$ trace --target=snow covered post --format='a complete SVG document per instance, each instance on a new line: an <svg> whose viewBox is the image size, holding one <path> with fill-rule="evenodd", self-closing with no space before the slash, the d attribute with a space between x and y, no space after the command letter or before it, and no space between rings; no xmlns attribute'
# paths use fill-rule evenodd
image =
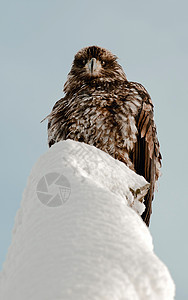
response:
<svg viewBox="0 0 188 300"><path fill-rule="evenodd" d="M120 162L94 147L73 141L69 140L56 144L43 155L33 168L26 187L20 209L17 214L13 234L12 243L9 249L0 279L0 299L7 300L61 300L120 300L155 299L166 300L174 299L174 284L166 267L156 256L153 252L152 239L148 229L139 216L144 210L144 204L141 202L148 189L148 184L143 177L137 175Z"/></svg>

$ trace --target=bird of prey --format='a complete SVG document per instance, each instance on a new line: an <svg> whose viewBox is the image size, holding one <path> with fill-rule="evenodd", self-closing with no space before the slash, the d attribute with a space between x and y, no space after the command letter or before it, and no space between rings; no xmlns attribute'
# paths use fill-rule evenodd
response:
<svg viewBox="0 0 188 300"><path fill-rule="evenodd" d="M153 105L150 96L145 88L139 83L128 81L126 76L122 68L117 61L117 57L108 50L97 46L91 46L82 49L75 55L71 70L68 75L64 88L65 96L57 101L48 117L48 139L49 147L62 140L71 139L92 145L106 152L116 159L124 163L138 174L144 176L146 180L150 183L150 188L145 198L145 208L142 218L148 227L152 210L152 202L154 194L155 184L159 176L161 164L161 157L159 144L153 114Z"/></svg>

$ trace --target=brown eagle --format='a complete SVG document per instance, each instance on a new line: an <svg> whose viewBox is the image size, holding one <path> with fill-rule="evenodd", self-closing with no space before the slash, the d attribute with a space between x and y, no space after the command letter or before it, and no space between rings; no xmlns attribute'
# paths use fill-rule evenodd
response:
<svg viewBox="0 0 188 300"><path fill-rule="evenodd" d="M149 227L155 184L158 179L161 162L161 157L153 115L153 105L150 97L147 91L141 84L134 82L129 82L122 68L117 61L117 57L107 50L97 46L91 46L82 49L75 55L73 63L64 87L65 96L56 102L51 113L48 117L48 137L49 147L60 140L71 139L92 145L106 152L116 159L121 161L138 174L144 176L146 180L150 183L150 188L145 198L145 204L146 208L141 217Z"/></svg>

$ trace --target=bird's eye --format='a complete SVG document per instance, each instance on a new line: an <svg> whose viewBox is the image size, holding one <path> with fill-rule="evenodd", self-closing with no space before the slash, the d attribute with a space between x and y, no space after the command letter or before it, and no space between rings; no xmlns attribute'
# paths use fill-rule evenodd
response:
<svg viewBox="0 0 188 300"><path fill-rule="evenodd" d="M101 65L104 66L106 65L106 62L105 61L101 61Z"/></svg>
<svg viewBox="0 0 188 300"><path fill-rule="evenodd" d="M82 61L83 66L84 65L86 64L86 60L84 58Z"/></svg>

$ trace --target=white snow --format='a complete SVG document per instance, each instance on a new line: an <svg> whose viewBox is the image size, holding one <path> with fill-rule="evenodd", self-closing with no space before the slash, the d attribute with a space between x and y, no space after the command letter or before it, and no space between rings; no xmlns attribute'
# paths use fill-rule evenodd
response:
<svg viewBox="0 0 188 300"><path fill-rule="evenodd" d="M144 204L140 202L147 191L148 185L144 178L136 174L124 165L107 154L91 146L68 140L56 144L41 157L33 168L23 195L21 206L16 217L11 246L10 246L0 279L0 299L5 300L88 300L121 300L154 299L167 300L174 299L175 287L167 268L158 258L153 251L152 239L148 229L139 215L144 211Z"/></svg>

